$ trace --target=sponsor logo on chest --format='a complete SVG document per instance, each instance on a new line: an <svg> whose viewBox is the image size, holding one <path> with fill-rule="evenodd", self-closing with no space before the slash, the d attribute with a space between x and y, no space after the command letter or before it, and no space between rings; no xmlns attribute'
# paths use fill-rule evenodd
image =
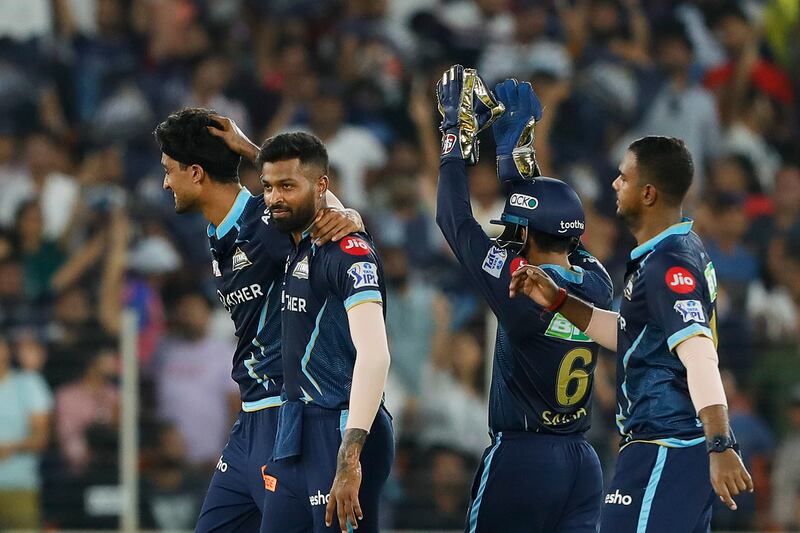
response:
<svg viewBox="0 0 800 533"><path fill-rule="evenodd" d="M230 312L236 305L253 300L264 296L260 284L253 284L237 289L225 294L218 290L217 293L219 299L225 308Z"/></svg>

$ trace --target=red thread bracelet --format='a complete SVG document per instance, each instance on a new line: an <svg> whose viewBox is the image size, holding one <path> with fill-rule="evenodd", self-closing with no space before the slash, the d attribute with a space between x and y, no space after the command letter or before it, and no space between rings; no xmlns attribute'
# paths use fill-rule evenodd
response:
<svg viewBox="0 0 800 533"><path fill-rule="evenodd" d="M557 298L550 306L546 307L549 312L554 313L558 311L563 305L568 295L567 291L563 288L559 288L559 292Z"/></svg>

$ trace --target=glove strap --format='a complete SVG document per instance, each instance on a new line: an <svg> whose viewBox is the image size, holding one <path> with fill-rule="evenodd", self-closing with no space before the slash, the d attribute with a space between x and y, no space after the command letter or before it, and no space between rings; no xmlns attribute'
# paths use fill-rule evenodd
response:
<svg viewBox="0 0 800 533"><path fill-rule="evenodd" d="M462 149L460 129L457 125L444 131L442 135L441 156L440 155L442 161L453 159L464 159Z"/></svg>

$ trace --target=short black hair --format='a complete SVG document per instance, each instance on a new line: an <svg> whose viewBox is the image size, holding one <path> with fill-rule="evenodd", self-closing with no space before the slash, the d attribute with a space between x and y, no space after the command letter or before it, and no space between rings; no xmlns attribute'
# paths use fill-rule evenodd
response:
<svg viewBox="0 0 800 533"><path fill-rule="evenodd" d="M224 141L208 132L207 126L222 127L219 123L211 118L213 111L201 108L185 108L168 116L166 120L157 126L154 133L163 153L178 161L182 170L192 164L199 164L213 180L222 183L235 183L239 181L238 168L242 157L229 148Z"/></svg>
<svg viewBox="0 0 800 533"><path fill-rule="evenodd" d="M668 19L659 25L655 33L655 41L658 46L663 46L666 42L678 41L682 43L690 52L694 51L693 43L689 37L685 25L678 19Z"/></svg>
<svg viewBox="0 0 800 533"><path fill-rule="evenodd" d="M694 167L691 156L683 140L671 137L659 136L646 136L631 143L628 148L636 157L638 170L641 177L654 185L667 199L671 204L680 204L692 184Z"/></svg>
<svg viewBox="0 0 800 533"><path fill-rule="evenodd" d="M529 235L539 251L547 253L570 253L576 245L576 239L571 236L565 236L546 233L529 228Z"/></svg>
<svg viewBox="0 0 800 533"><path fill-rule="evenodd" d="M325 175L329 173L329 160L327 150L323 142L315 135L303 132L291 132L276 135L267 139L260 148L255 164L260 168L264 163L282 161L298 158L302 165L312 164L320 167Z"/></svg>

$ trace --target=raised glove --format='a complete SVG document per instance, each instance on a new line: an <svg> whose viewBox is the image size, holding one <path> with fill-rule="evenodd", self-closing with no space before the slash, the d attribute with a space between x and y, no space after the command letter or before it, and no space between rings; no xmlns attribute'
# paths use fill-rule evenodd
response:
<svg viewBox="0 0 800 533"><path fill-rule="evenodd" d="M492 125L496 144L497 165L499 181L508 181L520 179L533 179L540 174L535 158L534 144L534 124L542 117L542 105L529 82L518 83L516 79L508 79L496 85L495 92L497 99L505 106L506 112Z"/></svg>
<svg viewBox="0 0 800 533"><path fill-rule="evenodd" d="M465 69L460 65L454 65L444 73L437 85L437 93L438 107L442 117L440 128L443 135L441 159L465 159L470 164L477 164L478 157L477 134L491 125L503 112L504 108L487 88L474 69Z"/></svg>

